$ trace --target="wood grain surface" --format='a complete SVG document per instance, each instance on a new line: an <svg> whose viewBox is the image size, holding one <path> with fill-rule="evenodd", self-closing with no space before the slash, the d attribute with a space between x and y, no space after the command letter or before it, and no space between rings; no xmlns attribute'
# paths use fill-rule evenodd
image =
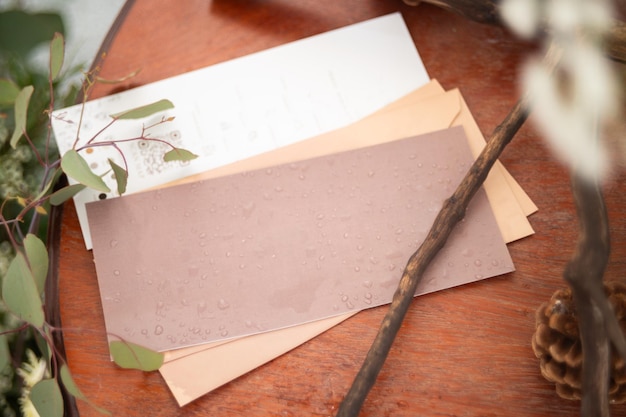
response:
<svg viewBox="0 0 626 417"><path fill-rule="evenodd" d="M530 219L537 234L509 245L517 270L510 274L415 299L380 377L365 403L361 416L577 416L579 404L558 398L552 385L542 378L530 345L536 308L563 285L562 271L573 250L577 234L577 224L567 173L548 153L534 129L527 122L500 159L540 208ZM448 89L459 87L484 134L488 135L518 98L516 83L519 65L535 48L513 38L504 28L478 24L430 5L408 7L399 0L298 0L213 0L136 0L118 31L102 63L102 77L119 78L141 68L140 74L122 85L98 85L93 98L157 80L398 10L404 17L429 73ZM385 307L367 310L287 354L222 387L183 408L179 408L158 373L119 370L109 359L92 253L85 250L74 207L70 202L64 211L59 272L61 313L68 362L79 386L92 401L119 416L333 416L357 372L385 311ZM622 279L626 265L626 176L618 173L605 189L614 244L606 279ZM101 415L81 400L78 404L81 417ZM626 416L626 404L612 407L613 416Z"/></svg>

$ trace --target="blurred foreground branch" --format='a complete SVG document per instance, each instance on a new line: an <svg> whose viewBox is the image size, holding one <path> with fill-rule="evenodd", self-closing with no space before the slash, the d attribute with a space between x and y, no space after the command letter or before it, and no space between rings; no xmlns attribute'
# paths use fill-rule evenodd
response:
<svg viewBox="0 0 626 417"><path fill-rule="evenodd" d="M503 25L498 6L501 0L402 0L409 5L416 6L421 3L428 3L454 12L471 20L486 24L499 25ZM617 17L612 28L608 32L606 38L606 52L609 57L617 61L626 63L626 22ZM619 10L625 9L623 3Z"/></svg>
<svg viewBox="0 0 626 417"><path fill-rule="evenodd" d="M610 413L608 397L611 359L610 350L611 342L622 358L626 357L626 343L610 303L605 293L603 283L604 272L609 259L610 248L609 223L603 196L598 184L589 182L574 174L572 181L572 189L580 223L579 241L572 258L565 268L564 277L571 287L579 321L583 355L583 366L581 416L591 416L608 417Z"/></svg>

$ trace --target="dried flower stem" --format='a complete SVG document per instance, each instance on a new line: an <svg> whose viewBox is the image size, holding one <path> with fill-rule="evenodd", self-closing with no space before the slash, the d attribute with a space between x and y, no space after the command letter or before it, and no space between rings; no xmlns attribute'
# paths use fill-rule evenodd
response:
<svg viewBox="0 0 626 417"><path fill-rule="evenodd" d="M339 407L337 417L356 417L360 410L382 367L413 298L417 287L430 263L444 245L457 223L463 219L467 206L486 178L494 163L522 125L528 116L527 103L525 99L520 99L499 126L495 130L487 144L451 197L446 200L423 243L408 261L390 306L363 364L346 396Z"/></svg>

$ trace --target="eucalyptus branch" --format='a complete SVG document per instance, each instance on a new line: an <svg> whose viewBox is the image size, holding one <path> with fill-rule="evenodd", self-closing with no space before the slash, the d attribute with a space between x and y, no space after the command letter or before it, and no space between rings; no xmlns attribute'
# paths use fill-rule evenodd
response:
<svg viewBox="0 0 626 417"><path fill-rule="evenodd" d="M48 114L52 114L55 108L54 86L54 82L52 76L48 76L48 84L50 101L48 105ZM50 118L48 116L47 130L47 134L45 142L45 165L49 164L49 154L50 144L52 137L52 127L50 122Z"/></svg>
<svg viewBox="0 0 626 417"><path fill-rule="evenodd" d="M62 156L52 152L52 117L73 125L74 121L65 119L65 115L55 115L55 83L62 69L64 50L62 34L55 34L50 47L50 70L48 79L49 101L43 111L47 116L47 135L43 136L45 148L34 146L39 139L27 131L27 118L34 86L30 85L20 89L13 82L16 93L12 99L15 116L15 128L9 143L13 149L28 149L29 154L15 159L21 163L28 162L31 154L43 170L35 187L30 187L25 195L20 195L22 188L4 192L0 207L0 232L6 233L11 249L2 244L2 309L1 314L13 314L22 323L15 328L0 334L17 333L10 343L3 337L0 341L10 350L13 368L19 368L26 351L30 357L24 372L44 366L53 378L38 373L26 384L18 380L16 387L21 393L20 401L33 403L38 412L49 411L41 406L48 403L66 404L73 408L74 398L85 400L96 410L104 411L84 396L73 381L64 356L62 332L69 330L51 326L60 322L58 305L50 300L58 300L58 282L56 275L60 235L56 226L60 223L61 210L57 207L85 188L90 187L97 190L110 190L102 175L98 175L77 151L100 146L112 146L120 155L124 162L122 167L109 160L120 195L126 191L129 164L119 144L142 140L158 142L172 149L163 154L163 161L188 161L198 156L161 139L151 137L150 129L174 119L173 117L163 117L151 124L142 126L139 136L126 139L97 141L108 128L117 121L143 119L174 107L173 103L165 99L110 116L111 120L86 143L80 143L81 129L86 107L81 105L78 127L72 148ZM129 343L111 348L112 357L121 366L149 371L157 369L163 363L163 355ZM96 80L94 73L97 68L86 74L83 90L83 103ZM44 215L50 215L47 243L40 239L39 223ZM36 344L44 358L37 359L31 348ZM70 186L63 174L78 182ZM17 146L23 136L28 146ZM35 343L31 340L34 333L40 343ZM48 213L48 201L53 209ZM10 217L5 214L5 210L11 211ZM29 225L24 225L25 219L29 219ZM131 361L124 361L130 355Z"/></svg>
<svg viewBox="0 0 626 417"><path fill-rule="evenodd" d="M57 169L60 165L60 158L50 163L49 161L44 167L44 173L42 176L42 180L39 189L39 193L43 192L46 188L50 186L49 182L56 175Z"/></svg>
<svg viewBox="0 0 626 417"><path fill-rule="evenodd" d="M149 137L146 132L150 129L173 120L173 117L162 117L159 121L147 126L142 126L141 134L138 137L116 140L96 142L95 141L99 135L100 135L121 118L118 117L113 117L111 121L98 131L94 135L83 147L76 148L78 142L75 142L74 147L78 151L91 147L102 146L112 146L118 143L128 142L142 140L147 140L159 142L168 145L173 149L177 148L165 140Z"/></svg>
<svg viewBox="0 0 626 417"><path fill-rule="evenodd" d="M9 199L5 199L0 206L0 222L4 227L7 233L8 238L15 251L18 251L19 245L15 239L14 235L11 230L10 224L13 224L16 229L19 230L19 223L22 221L19 219L8 219L4 216L4 212L5 206Z"/></svg>
<svg viewBox="0 0 626 417"><path fill-rule="evenodd" d="M26 131L24 131L23 135L24 137L27 141L29 145L36 157L41 166L45 166L44 160L42 158L36 147L30 137Z"/></svg>
<svg viewBox="0 0 626 417"><path fill-rule="evenodd" d="M92 144L97 138L97 137L113 125L113 124L118 120L114 118L92 136L92 138L87 141L87 144ZM82 125L82 114L83 110L81 108L81 121L79 122L79 126L77 130L77 136L73 146L75 149L77 145L78 145L80 125ZM84 109L85 105L81 107Z"/></svg>
<svg viewBox="0 0 626 417"><path fill-rule="evenodd" d="M114 79L108 79L101 77L97 75L94 76L94 80L102 84L118 84L126 81L135 77L141 70L141 68L135 70L124 76Z"/></svg>
<svg viewBox="0 0 626 417"><path fill-rule="evenodd" d="M0 223L4 225L17 224L21 223L21 220L17 219L18 218L11 219L7 219L4 217L0 216Z"/></svg>
<svg viewBox="0 0 626 417"><path fill-rule="evenodd" d="M123 152L120 148L117 143L110 144L119 154L122 159L124 166L124 170L127 172L129 172L129 168L128 163L126 157Z"/></svg>
<svg viewBox="0 0 626 417"><path fill-rule="evenodd" d="M154 123L150 125L142 127L142 136L145 136L146 131L162 124L173 121L175 117L167 117L162 116L160 121Z"/></svg>
<svg viewBox="0 0 626 417"><path fill-rule="evenodd" d="M88 99L89 90L98 82L105 83L113 83L117 81L103 79L97 75L100 69L98 66L85 74L85 79L82 87L83 93L82 103L85 103ZM84 115L85 107L84 104L81 108L75 140L72 148L76 148L80 139L80 131ZM87 143L92 143L95 139L119 119L120 118L114 117L111 121L96 133ZM121 82L136 76L140 70L137 70L118 80Z"/></svg>
<svg viewBox="0 0 626 417"><path fill-rule="evenodd" d="M16 333L18 333L25 330L29 328L30 325L27 323L23 323L21 326L7 330L3 331L0 331L0 336L5 335Z"/></svg>
<svg viewBox="0 0 626 417"><path fill-rule="evenodd" d="M451 197L446 200L423 243L409 259L391 303L368 354L349 391L339 407L337 417L357 417L367 395L373 386L387 356L415 294L417 287L430 263L444 245L457 223L463 219L469 202L482 185L494 163L522 125L528 116L527 103L525 99L521 99L515 105L500 125L496 128L487 144Z"/></svg>
<svg viewBox="0 0 626 417"><path fill-rule="evenodd" d="M106 141L89 143L83 146L76 149L76 151L81 151L90 148L102 147L107 146L114 146L118 144L123 143L141 141L151 141L163 144L173 149L177 149L178 148L167 141L162 139L142 135L137 137L122 139L118 139Z"/></svg>
<svg viewBox="0 0 626 417"><path fill-rule="evenodd" d="M95 72L99 71L99 67L95 67L92 71L85 73L84 81L82 87L83 94L82 101L83 105L88 99L88 95L89 91L95 83L90 77L92 76L92 72ZM81 106L79 119L77 127L76 137L73 146L74 149L77 145L80 137L80 132L84 116L85 106Z"/></svg>

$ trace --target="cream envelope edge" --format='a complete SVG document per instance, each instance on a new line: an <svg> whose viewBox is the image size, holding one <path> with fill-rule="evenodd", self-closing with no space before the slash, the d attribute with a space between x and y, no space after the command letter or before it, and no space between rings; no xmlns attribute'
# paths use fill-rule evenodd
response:
<svg viewBox="0 0 626 417"><path fill-rule="evenodd" d="M463 125L471 146L473 143L472 151L475 159L487 142L484 138L459 89L456 88L448 91L458 94L461 108L459 113L453 123L454 126ZM504 176L523 211L527 217L539 209L513 177L506 169L500 161L497 161L492 170L498 170ZM435 94L443 94L445 91L437 80L432 80L424 94L420 94L421 99L429 97ZM386 107L385 110L395 108L396 105L400 106L410 102L409 100L414 100L414 96L408 95ZM419 92L422 92L420 88Z"/></svg>
<svg viewBox="0 0 626 417"><path fill-rule="evenodd" d="M160 373L166 381L179 406L183 406L203 395L293 349L347 319L357 313L349 313L338 316L275 331L239 338L236 342L227 343L195 353L193 357L164 363L160 369Z"/></svg>
<svg viewBox="0 0 626 417"><path fill-rule="evenodd" d="M461 94L457 88L446 93L437 81L433 80L428 84L356 123L316 137L179 180L167 186L212 178L237 173L246 170L260 169L279 164L288 163L298 159L315 157L418 135L450 127L454 125L463 125L474 157L476 158L486 143ZM504 239L507 243L527 236L534 233L526 217L538 209L527 195L498 160L484 183L484 188L492 205L495 217Z"/></svg>
<svg viewBox="0 0 626 417"><path fill-rule="evenodd" d="M475 156L486 143L458 90L445 93L439 84L435 81L355 124L322 136L332 149L321 150L319 144L320 136L300 143L315 143L315 147L308 146L310 153L304 153L299 143L243 161L251 164L244 168L237 163L180 181L185 182L211 178L248 169L257 169L294 160L293 153L298 151L312 157L372 144L368 141L363 142L363 135L368 134L378 139L380 143L448 127L454 124L463 124ZM179 405L183 405L309 340L334 325L336 317L315 322L316 332L303 325L216 344L198 346L166 353L167 362L160 370ZM532 231L525 215L525 209L520 206L521 202L532 202L501 164L497 168L497 174L490 174L490 179L498 184L491 187L507 190L515 196L514 200L506 191L494 193L492 204L494 209L504 201L519 228L505 226L511 221L511 215L505 216L501 230L507 242L529 235ZM189 374L183 370L207 369L206 361L215 361L222 364L231 362L223 374L213 370L208 378L189 378ZM431 117L435 108L442 108L443 119L429 119L430 123L416 127L415 116L428 113ZM349 132L357 139L355 146L348 146L345 140L335 140ZM265 348L263 357L250 356L251 352L258 353L260 344ZM397 123L397 119L408 116L411 123ZM242 352L241 348L248 354L231 356L228 352ZM388 126L401 126L391 133ZM513 189L517 187L520 192L518 197ZM245 350L249 344L252 350ZM340 316L342 322L347 317ZM506 176L511 177L511 184ZM486 181L485 190L489 187ZM391 118L396 122L390 123ZM194 380L193 384L186 383Z"/></svg>
<svg viewBox="0 0 626 417"><path fill-rule="evenodd" d="M527 216L533 213L537 208L527 195L504 167L500 161L496 161L485 182L485 189L504 240L509 243L535 233L528 221ZM474 158L478 156L486 144L485 140L459 90L455 89L450 91L456 93L460 102L461 110L453 122L454 126L463 126L469 141Z"/></svg>
<svg viewBox="0 0 626 417"><path fill-rule="evenodd" d="M482 143L482 145L473 150L475 158L486 144L485 140L462 95L458 89L453 89L459 96L461 107L461 111L453 124L454 126L463 125L468 136L475 138L473 142L477 144ZM528 216L537 211L538 208L500 161L496 161L493 169L498 170L503 177L504 177L516 198L525 216Z"/></svg>
<svg viewBox="0 0 626 417"><path fill-rule="evenodd" d="M379 144L451 127L452 122L460 110L460 106L457 98L445 92L416 102L401 106L394 106L393 110L383 109L348 126L299 142L288 145L239 161L219 167L172 182L165 186L169 186L210 179L241 172L247 170L255 170L292 162L296 160L313 158L372 145ZM433 107L442 109L434 118L432 114L424 120L420 120L418 116L430 113ZM400 119L404 123L389 123ZM407 126L406 121L411 121L411 126Z"/></svg>

